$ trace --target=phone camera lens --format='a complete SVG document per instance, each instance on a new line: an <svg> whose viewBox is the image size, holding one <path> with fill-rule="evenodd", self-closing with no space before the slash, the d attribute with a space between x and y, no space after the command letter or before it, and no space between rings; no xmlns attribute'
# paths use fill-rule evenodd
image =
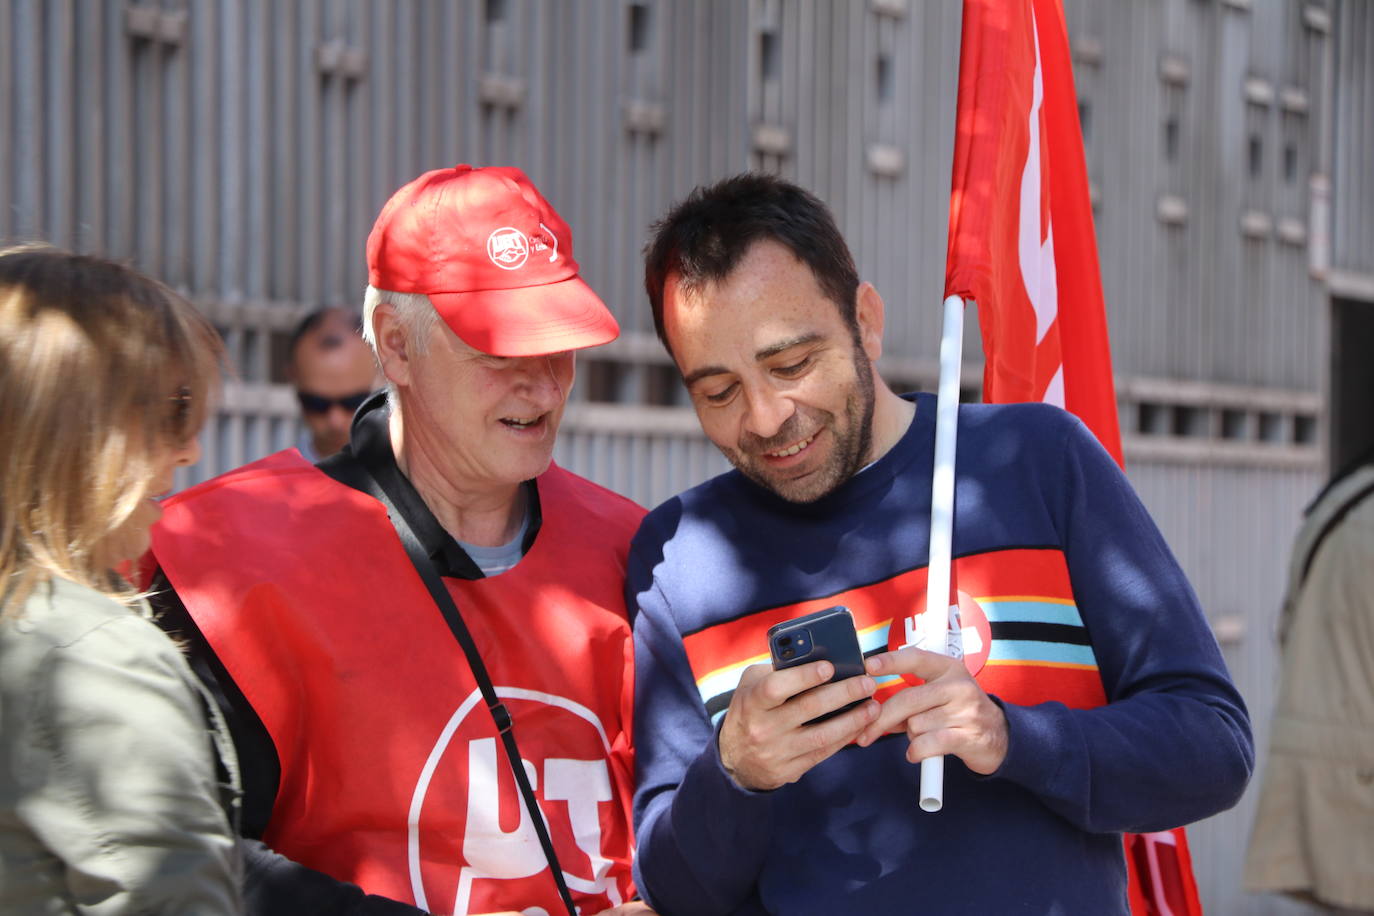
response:
<svg viewBox="0 0 1374 916"><path fill-rule="evenodd" d="M789 648L785 648L779 653L783 659L790 659L794 657L796 653L795 649Z"/></svg>
<svg viewBox="0 0 1374 916"><path fill-rule="evenodd" d="M789 636L782 636L779 640L779 644L783 646L787 646L791 644L793 638Z"/></svg>

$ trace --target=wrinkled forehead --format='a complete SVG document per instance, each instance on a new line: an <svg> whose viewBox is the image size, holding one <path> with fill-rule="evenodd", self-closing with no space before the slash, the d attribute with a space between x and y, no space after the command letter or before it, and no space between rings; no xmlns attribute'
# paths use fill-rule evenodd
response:
<svg viewBox="0 0 1374 916"><path fill-rule="evenodd" d="M370 350L359 332L346 323L336 323L314 329L298 341L294 354L295 362L303 364L337 354L348 356L357 353L360 348L364 351Z"/></svg>
<svg viewBox="0 0 1374 916"><path fill-rule="evenodd" d="M696 284L686 284L671 273L665 284L663 326L673 355L685 377L705 364L724 360L753 362L789 340L825 338L833 334L845 335L843 321L835 304L826 296L809 267L780 245L764 242L754 246L727 277Z"/></svg>
<svg viewBox="0 0 1374 916"><path fill-rule="evenodd" d="M321 358L300 362L295 378L297 388L313 393L328 396L352 394L381 387L383 383L377 364L369 349L365 347L360 352L351 348L346 351L340 350L325 354Z"/></svg>

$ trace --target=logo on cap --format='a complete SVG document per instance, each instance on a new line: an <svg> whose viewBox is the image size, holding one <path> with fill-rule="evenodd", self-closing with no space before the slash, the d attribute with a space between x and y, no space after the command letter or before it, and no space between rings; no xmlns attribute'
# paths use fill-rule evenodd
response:
<svg viewBox="0 0 1374 916"><path fill-rule="evenodd" d="M539 226L542 231L552 243L552 253L547 257L550 263L557 261L558 257L558 241L557 237L552 230L541 222ZM549 250L549 245L539 234L532 237L533 247L536 252L541 252Z"/></svg>
<svg viewBox="0 0 1374 916"><path fill-rule="evenodd" d="M489 236L487 242L487 252L490 259L496 266L506 270L514 270L520 268L529 257L529 242L524 233L515 227L502 227L493 231Z"/></svg>

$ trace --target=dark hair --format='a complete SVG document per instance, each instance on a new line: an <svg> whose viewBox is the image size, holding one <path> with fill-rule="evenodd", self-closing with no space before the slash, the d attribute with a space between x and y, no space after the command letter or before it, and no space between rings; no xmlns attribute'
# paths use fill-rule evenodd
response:
<svg viewBox="0 0 1374 916"><path fill-rule="evenodd" d="M688 290L728 277L755 242L769 240L783 245L810 268L824 294L834 302L847 326L857 332L856 297L859 281L853 257L827 206L808 191L784 179L761 173L743 173L709 186L699 186L650 228L653 235L645 250L645 284L658 337L669 350L664 328L663 305L666 279L673 273Z"/></svg>
<svg viewBox="0 0 1374 916"><path fill-rule="evenodd" d="M344 320L355 333L361 335L362 329L361 316L344 306L332 305L321 305L302 317L293 329L288 340L288 361L294 363L299 345L305 336L325 324L326 320L336 316ZM343 337L326 338L322 343L325 350L333 350L344 343Z"/></svg>

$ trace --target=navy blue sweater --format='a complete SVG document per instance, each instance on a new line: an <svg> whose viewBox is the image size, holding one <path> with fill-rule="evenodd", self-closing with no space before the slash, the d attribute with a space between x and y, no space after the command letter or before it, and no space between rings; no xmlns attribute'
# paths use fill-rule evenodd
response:
<svg viewBox="0 0 1374 916"><path fill-rule="evenodd" d="M902 618L923 590L927 554L935 398L920 394L912 427L888 453L835 492L811 505L791 505L731 471L666 502L646 518L632 546L627 590L636 618L637 878L643 896L665 916L741 913L1126 914L1128 910L1120 833L1168 829L1214 814L1236 803L1253 769L1253 745L1247 715L1189 583L1124 476L1080 422L1045 405L967 406L960 410L954 544L958 585L977 599L991 638L978 679L1006 711L1010 745L1003 767L990 777L975 776L954 757L946 759L945 810L929 815L917 809L919 768L905 761L906 737L888 735L868 748L848 747L776 792L751 792L736 786L722 768L714 734L740 670L766 653L765 627L829 602L851 605L867 652L886 647L889 623ZM880 701L901 687L880 684Z"/></svg>

